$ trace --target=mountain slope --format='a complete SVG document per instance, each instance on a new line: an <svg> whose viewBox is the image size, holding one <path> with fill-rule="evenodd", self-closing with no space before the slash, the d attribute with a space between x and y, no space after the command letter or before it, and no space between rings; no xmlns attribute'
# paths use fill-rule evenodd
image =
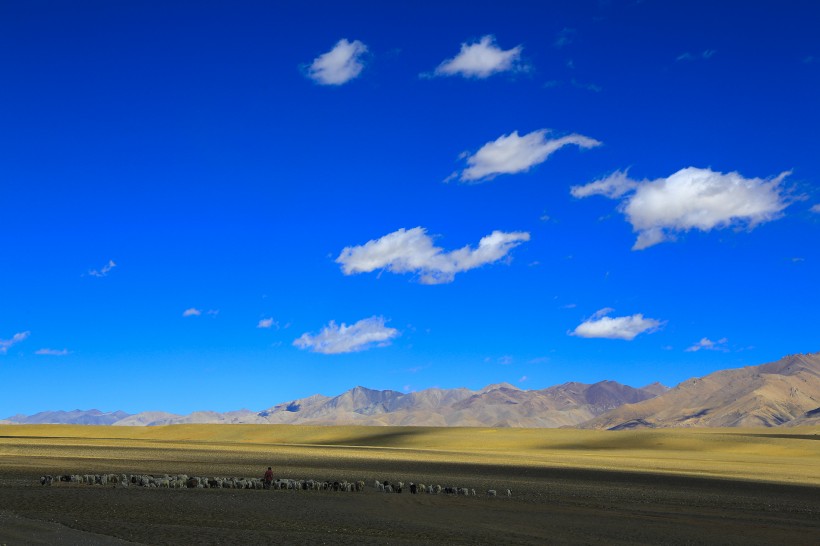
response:
<svg viewBox="0 0 820 546"><path fill-rule="evenodd" d="M719 371L701 378L693 378L654 398L635 404L626 404L583 424L580 428L611 429L654 427L735 427L776 426L796 420L802 420L808 424L813 417L807 413L820 407L820 353L799 355L791 355L773 363L737 369Z"/></svg>
<svg viewBox="0 0 820 546"><path fill-rule="evenodd" d="M94 425L109 425L128 417L130 415L122 411L110 412L102 412L96 409L86 410L81 410L77 409L72 411L48 411L42 412L29 416L21 415L17 415L7 418L7 421L18 424L71 424Z"/></svg>

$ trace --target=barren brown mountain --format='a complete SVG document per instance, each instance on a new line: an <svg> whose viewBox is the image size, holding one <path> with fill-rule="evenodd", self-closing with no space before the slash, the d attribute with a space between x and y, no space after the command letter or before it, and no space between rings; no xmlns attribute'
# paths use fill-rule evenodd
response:
<svg viewBox="0 0 820 546"><path fill-rule="evenodd" d="M820 409L820 353L791 355L770 364L716 372L701 378L687 380L664 394L636 404L626 404L583 424L581 428L614 429L656 427L768 427L786 424L805 425L818 424Z"/></svg>

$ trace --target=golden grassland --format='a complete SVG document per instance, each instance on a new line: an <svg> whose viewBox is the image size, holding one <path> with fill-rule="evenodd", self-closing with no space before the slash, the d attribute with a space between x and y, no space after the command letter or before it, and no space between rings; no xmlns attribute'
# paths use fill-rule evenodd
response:
<svg viewBox="0 0 820 546"><path fill-rule="evenodd" d="M329 465L340 458L366 469L370 464L451 463L510 466L521 468L568 468L657 473L798 484L820 486L820 426L784 429L665 429L622 431L596 431L565 429L399 427L262 425L179 425L150 427L77 426L71 425L1 425L0 430L0 470L11 467L39 472L78 467L115 471L136 466L161 472L189 463L255 468L267 460L298 467L300 459L327 460Z"/></svg>

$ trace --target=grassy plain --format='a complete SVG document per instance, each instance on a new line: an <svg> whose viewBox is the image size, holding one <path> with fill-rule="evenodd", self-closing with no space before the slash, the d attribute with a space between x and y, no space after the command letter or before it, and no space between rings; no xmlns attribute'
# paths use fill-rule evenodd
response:
<svg viewBox="0 0 820 546"><path fill-rule="evenodd" d="M398 427L327 427L255 425L183 425L159 427L110 427L47 425L0 425L0 543L112 544L119 540L150 544L212 543L487 544L815 544L820 532L820 429L676 429L609 432L562 429L502 429ZM479 496L385 495L368 486L363 493L209 490L170 490L58 484L50 488L37 485L37 476L48 473L180 473L209 476L260 476L266 466L273 466L276 477L334 480L398 480L475 488ZM489 498L481 494L488 489L513 490L513 497Z"/></svg>
<svg viewBox="0 0 820 546"><path fill-rule="evenodd" d="M58 425L0 425L0 466L13 462L39 471L56 470L58 461L86 461L85 466L106 460L105 466L144 466L140 461L169 460L205 466L212 459L221 465L235 457L237 465L267 458L285 468L300 457L357 460L364 468L373 463L405 463L417 461L529 467L571 468L670 474L811 485L820 486L820 427L784 429L664 429L609 432L565 429L398 427L255 425L181 425L154 427L105 427Z"/></svg>

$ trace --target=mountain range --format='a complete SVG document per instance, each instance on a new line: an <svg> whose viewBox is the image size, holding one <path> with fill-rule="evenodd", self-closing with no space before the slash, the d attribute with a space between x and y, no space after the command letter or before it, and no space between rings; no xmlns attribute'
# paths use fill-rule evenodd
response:
<svg viewBox="0 0 820 546"><path fill-rule="evenodd" d="M507 383L494 384L477 391L464 388L446 389L433 388L409 393L387 390L375 390L358 386L334 397L319 394L275 405L262 411L240 410L223 413L203 411L182 415L160 412L144 412L132 415L122 412L103 413L97 410L51 411L28 416L15 415L0 423L59 423L128 426L150 426L191 423L348 425L476 426L489 427L571 427L614 430L638 428L791 426L820 424L820 353L789 355L770 364L718 371L702 378L690 379L671 389L657 383L636 389L610 380L589 384L572 382L539 390L523 390Z"/></svg>

